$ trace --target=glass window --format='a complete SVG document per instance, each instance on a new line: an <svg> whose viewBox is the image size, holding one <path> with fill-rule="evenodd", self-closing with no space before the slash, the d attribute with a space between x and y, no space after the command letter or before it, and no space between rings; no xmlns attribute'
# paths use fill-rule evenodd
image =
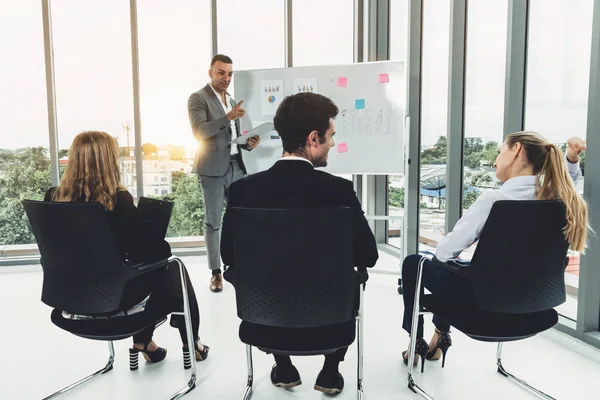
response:
<svg viewBox="0 0 600 400"><path fill-rule="evenodd" d="M572 136L578 136L585 139L586 132L593 6L594 0L582 0L575 2L564 0L532 0L530 6L528 55L525 129L536 131L544 135L552 142L565 148L566 141ZM579 254L572 252L565 276L568 296L567 302L559 307L559 312L568 318L577 319L577 297L579 282Z"/></svg>
<svg viewBox="0 0 600 400"><path fill-rule="evenodd" d="M557 143L564 143L568 136L576 135L583 137L586 131L592 22L593 0L584 0L573 2L566 0L531 0L530 10L526 102L526 128L538 131L546 136L550 140Z"/></svg>
<svg viewBox="0 0 600 400"><path fill-rule="evenodd" d="M445 181L446 177L447 121L449 50L449 42L450 0L425 0L423 4L423 29L421 113L421 184L420 191L421 205L419 227L419 249L433 250L445 234ZM434 197L433 203L427 202L426 197Z"/></svg>
<svg viewBox="0 0 600 400"><path fill-rule="evenodd" d="M392 0L390 3L390 39L389 44L390 56L390 60L394 60L405 61L408 47L408 0Z"/></svg>
<svg viewBox="0 0 600 400"><path fill-rule="evenodd" d="M473 0L468 2L468 7L465 92L464 151L463 206L464 211L485 191L496 189L500 185L495 176L494 164L498 148L503 140L504 106L507 30L508 0L502 0L491 2L483 0Z"/></svg>
<svg viewBox="0 0 600 400"><path fill-rule="evenodd" d="M218 20L217 26L218 32L218 51L231 57L234 63L234 70L251 69L277 68L285 66L284 2L280 0L254 0L250 1L230 0L219 0L217 4Z"/></svg>
<svg viewBox="0 0 600 400"><path fill-rule="evenodd" d="M20 202L23 199L41 200L51 185L49 156L48 152L49 142L47 113L41 2L37 0L0 1L0 37L10 39L0 41L0 108L2 112L2 131L0 135L0 245L21 244L29 244L35 241L26 221L25 214Z"/></svg>
<svg viewBox="0 0 600 400"><path fill-rule="evenodd" d="M95 130L104 131L117 138L121 151L120 163L123 183L135 198L137 190L133 176L135 170L132 85L130 25L129 3L118 0L107 0L102 2L102 7L97 7L97 2L89 0L55 0L51 2L54 45L54 56L58 123L59 133L58 140L60 151L66 151L70 146L74 137L82 131Z"/></svg>
<svg viewBox="0 0 600 400"><path fill-rule="evenodd" d="M143 143L144 194L175 202L167 236L196 236L202 234L203 216L200 186L195 176L191 175L193 159L197 143L193 136L187 113L187 101L190 95L207 84L209 80L208 73L212 56L211 0L179 0L176 8L165 1L138 1L138 23L139 33L141 110ZM230 54L234 59L234 66L239 67L235 54ZM249 19L240 17L241 23ZM218 28L230 29L222 25Z"/></svg>
<svg viewBox="0 0 600 400"><path fill-rule="evenodd" d="M352 63L354 58L353 46L354 6L354 0L304 0L292 2L293 6L293 66L337 64L343 64Z"/></svg>

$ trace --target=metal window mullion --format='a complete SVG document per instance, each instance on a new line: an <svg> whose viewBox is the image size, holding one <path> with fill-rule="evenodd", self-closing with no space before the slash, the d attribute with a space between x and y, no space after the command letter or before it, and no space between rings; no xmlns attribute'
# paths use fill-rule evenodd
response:
<svg viewBox="0 0 600 400"><path fill-rule="evenodd" d="M373 215L382 216L388 215L388 209L387 205L388 201L388 179L387 175L375 175L370 177L373 182L373 197L372 205ZM386 243L388 234L388 220L376 220L374 223L374 233L377 243Z"/></svg>
<svg viewBox="0 0 600 400"><path fill-rule="evenodd" d="M451 4L450 21L450 48L449 71L448 112L447 137L448 146L447 151L446 205L446 232L450 232L462 214L463 168L464 116L465 92L465 75L467 16L467 0L453 0Z"/></svg>
<svg viewBox="0 0 600 400"><path fill-rule="evenodd" d="M369 55L369 61L380 61L389 60L389 0L369 0L369 47L368 51ZM368 193L367 212L370 215L387 215L388 210L387 205L387 176L382 175L365 176L367 183L367 195ZM377 243L385 243L387 236L387 221L370 221Z"/></svg>
<svg viewBox="0 0 600 400"><path fill-rule="evenodd" d="M389 48L390 38L390 0L377 0L377 29L376 52L376 61L390 60L389 54L390 54Z"/></svg>
<svg viewBox="0 0 600 400"><path fill-rule="evenodd" d="M588 203L590 226L598 232L600 225L600 138L598 134L600 130L600 0L594 0L592 35L589 89L588 98L588 113L586 138L587 144L584 189L584 197ZM588 235L588 246L585 254L580 257L580 267L578 301L578 320L577 329L578 337L588 342L586 333L598 332L600 323L600 270L597 265L600 258L600 241L597 233Z"/></svg>
<svg viewBox="0 0 600 400"><path fill-rule="evenodd" d="M54 60L53 43L52 26L51 7L50 0L42 0L42 12L45 62L46 86L48 122L50 167L51 181L53 186L58 186L60 180L59 171L58 148L59 147L58 138L55 79L54 68Z"/></svg>
<svg viewBox="0 0 600 400"><path fill-rule="evenodd" d="M354 16L353 39L353 62L356 63L365 61L364 60L364 0L354 0Z"/></svg>
<svg viewBox="0 0 600 400"><path fill-rule="evenodd" d="M218 11L217 0L211 0L211 32L212 36L211 40L212 44L212 56L214 57L218 52Z"/></svg>
<svg viewBox="0 0 600 400"><path fill-rule="evenodd" d="M405 115L406 143L405 171L406 187L405 197L403 243L404 256L418 252L420 210L419 205L420 170L421 124L421 90L422 68L422 50L423 0L409 0L408 11L408 43L406 77L407 94Z"/></svg>
<svg viewBox="0 0 600 400"><path fill-rule="evenodd" d="M285 53L285 67L293 67L293 0L285 0L284 7L284 21Z"/></svg>
<svg viewBox="0 0 600 400"><path fill-rule="evenodd" d="M354 0L354 8L353 45L353 62L356 63L363 62L364 60L364 0ZM362 204L362 175L353 174L352 178L355 191Z"/></svg>
<svg viewBox="0 0 600 400"><path fill-rule="evenodd" d="M143 171L142 146L141 108L140 110L140 90L139 67L139 52L138 31L137 8L137 0L130 0L130 18L131 40L132 66L133 109L134 111L134 142L136 166L135 165L136 175L137 198L144 196L143 185Z"/></svg>
<svg viewBox="0 0 600 400"><path fill-rule="evenodd" d="M508 9L507 41L506 56L505 96L504 103L504 124L503 129L504 139L510 133L524 130L525 112L526 82L528 39L529 0L509 0Z"/></svg>
<svg viewBox="0 0 600 400"><path fill-rule="evenodd" d="M390 4L389 0L368 0L368 61L380 61L389 59L389 12Z"/></svg>

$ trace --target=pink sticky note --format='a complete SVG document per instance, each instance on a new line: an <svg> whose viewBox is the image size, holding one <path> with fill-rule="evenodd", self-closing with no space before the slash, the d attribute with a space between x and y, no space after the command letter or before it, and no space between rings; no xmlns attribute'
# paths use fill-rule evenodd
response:
<svg viewBox="0 0 600 400"><path fill-rule="evenodd" d="M385 73L383 74L379 74L379 83L389 83L389 74Z"/></svg>
<svg viewBox="0 0 600 400"><path fill-rule="evenodd" d="M242 130L242 135L244 135L250 131L248 130Z"/></svg>
<svg viewBox="0 0 600 400"><path fill-rule="evenodd" d="M337 86L343 87L347 87L348 79L345 77L338 77L337 84Z"/></svg>
<svg viewBox="0 0 600 400"><path fill-rule="evenodd" d="M338 145L338 153L343 153L348 152L348 147L346 143L341 143L339 144Z"/></svg>

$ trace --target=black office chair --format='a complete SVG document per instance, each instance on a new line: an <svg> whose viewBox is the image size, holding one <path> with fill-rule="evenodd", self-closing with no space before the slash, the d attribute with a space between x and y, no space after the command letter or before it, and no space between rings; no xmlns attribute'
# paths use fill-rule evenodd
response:
<svg viewBox="0 0 600 400"><path fill-rule="evenodd" d="M233 268L238 317L242 320L240 327L240 338L247 346L248 378L243 400L250 399L253 382L252 345L267 353L293 355L317 355L331 353L352 343L356 335L358 350L357 383L357 397L362 398L363 359L362 338L362 298L360 284L366 282L366 272L357 273L354 268L353 255L352 216L350 208L320 209L255 209L233 208L231 212L233 221ZM349 322L352 332L358 326L358 333L351 333L328 343L319 343L315 349L304 342L286 343L285 338L272 337L271 343L256 343L256 335L250 334L256 326L263 326L283 328L304 328L325 327Z"/></svg>
<svg viewBox="0 0 600 400"><path fill-rule="evenodd" d="M562 231L566 224L564 205L559 201L498 201L493 206L484 228L470 266L466 267L433 259L437 265L471 281L478 306L468 309L463 305L453 304L451 299L422 294L421 279L425 256L419 262L417 273L417 286L411 332L416 332L419 314L434 313L459 330L476 340L498 343L497 356L498 372L532 391L544 399L555 399L506 371L502 363L502 342L515 341L531 337L554 326L558 320L558 314L553 308L565 302L566 298L565 290L564 273L568 261L567 256L568 244ZM416 385L413 379L413 360L416 344L416 335L411 335L408 386L427 400L433 398Z"/></svg>
<svg viewBox="0 0 600 400"><path fill-rule="evenodd" d="M143 312L125 316L113 317L120 311L129 309L136 304L127 304L122 301L123 295L128 289L145 286L139 280L152 282L155 274L160 272L168 264L169 260L148 264L123 264L103 207L97 203L75 203L45 202L25 200L23 204L40 251L43 273L42 302L53 308L51 319L55 325L73 334L84 338L109 342L109 360L104 368L44 398L44 400L55 398L92 379L111 370L114 362L114 352L113 341L128 338L152 325L157 326L165 321L168 313L158 319L148 317ZM188 333L189 349L194 349L187 289L183 281L183 263L174 258L179 264L182 279L184 310L183 314ZM188 384L170 398L176 400L195 388L196 367L187 351L184 355L184 368L192 370ZM63 317L62 312L97 317L94 319L68 319ZM136 370L138 357L135 352L135 357L130 353L130 370Z"/></svg>

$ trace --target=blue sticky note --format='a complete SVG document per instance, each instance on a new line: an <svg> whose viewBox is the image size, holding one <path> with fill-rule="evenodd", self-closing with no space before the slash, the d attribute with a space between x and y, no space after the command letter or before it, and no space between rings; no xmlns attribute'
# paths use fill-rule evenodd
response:
<svg viewBox="0 0 600 400"><path fill-rule="evenodd" d="M363 99L357 99L355 102L355 109L359 110L360 109L365 109L365 100Z"/></svg>

